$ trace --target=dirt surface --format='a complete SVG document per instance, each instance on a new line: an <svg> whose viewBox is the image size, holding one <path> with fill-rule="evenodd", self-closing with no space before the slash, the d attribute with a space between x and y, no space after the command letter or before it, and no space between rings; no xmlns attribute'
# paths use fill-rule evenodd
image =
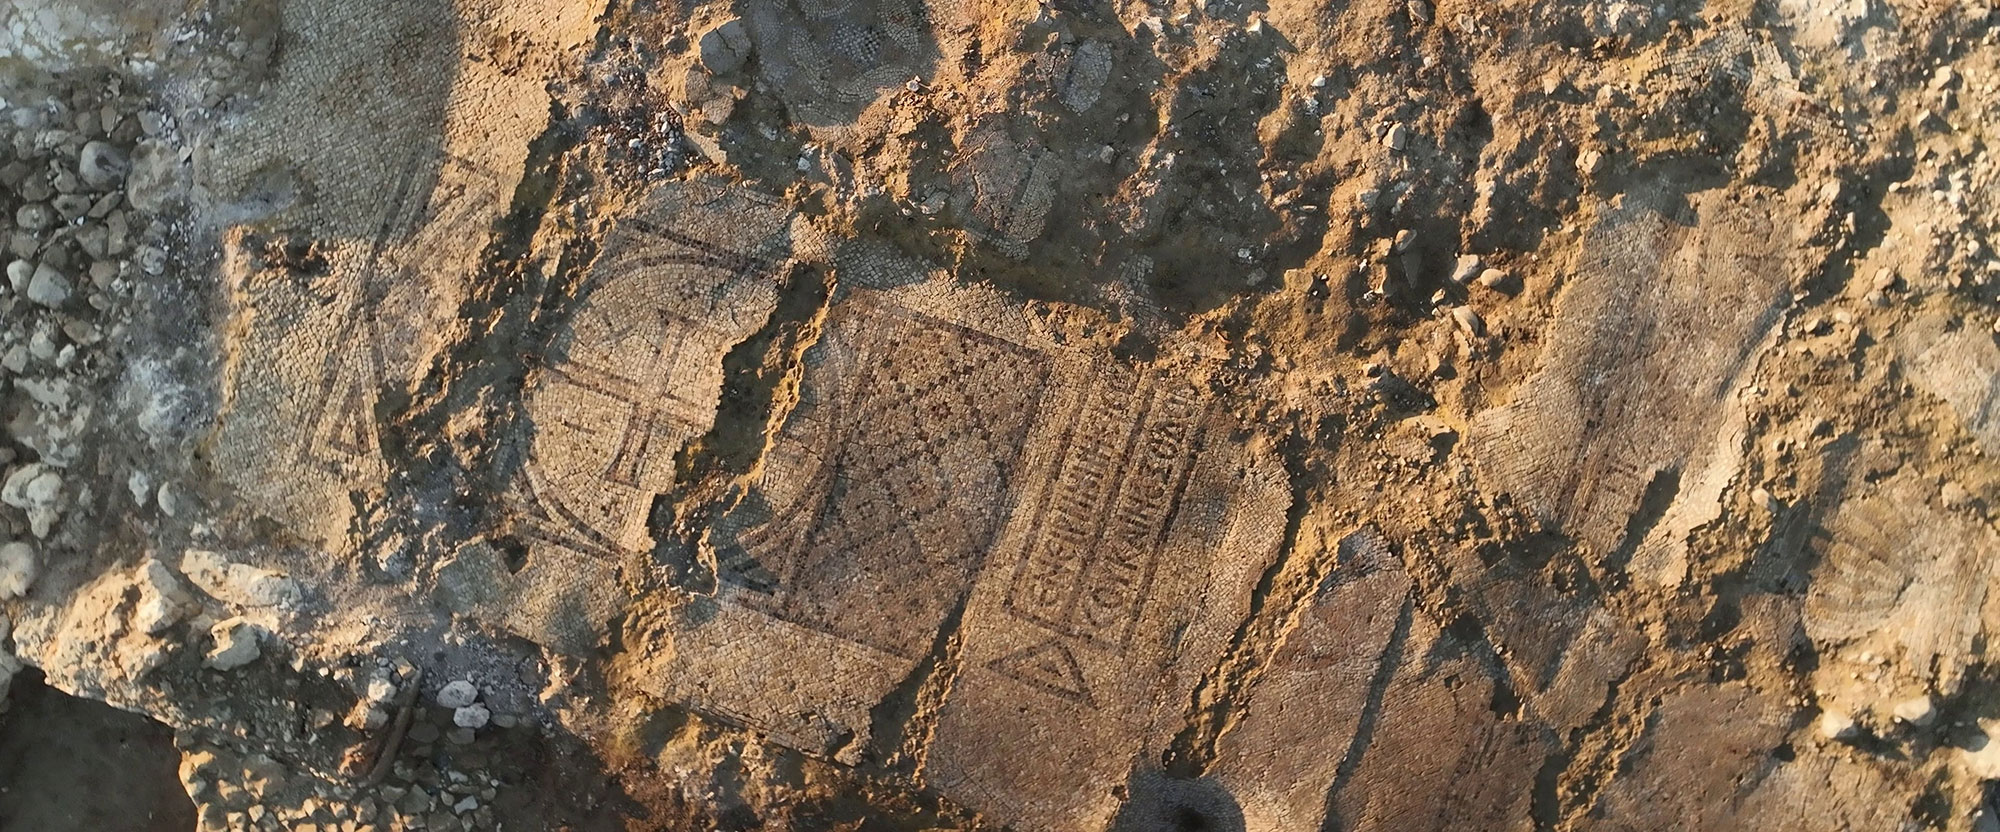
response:
<svg viewBox="0 0 2000 832"><path fill-rule="evenodd" d="M0 784L0 828L30 830L103 830L107 832L179 832L193 827L197 816L176 775L179 757L170 729L139 714L122 711L99 702L67 696L43 684L38 673L27 673L13 680L6 713L0 716Z"/></svg>
<svg viewBox="0 0 2000 832"><path fill-rule="evenodd" d="M921 2L917 0L220 0L111 4L20 1L0 11L0 230L6 245L0 522L0 681L31 665L61 690L143 714L171 728L199 829L1566 830L1999 830L2000 704L1989 649L2000 629L2000 256L1995 247L2000 11L1984 0L1629 2ZM53 785L11 805L65 806Z"/></svg>

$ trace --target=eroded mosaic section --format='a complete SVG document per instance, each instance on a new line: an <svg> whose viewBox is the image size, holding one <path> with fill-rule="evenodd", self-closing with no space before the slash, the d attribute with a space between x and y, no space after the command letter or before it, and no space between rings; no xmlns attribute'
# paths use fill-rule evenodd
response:
<svg viewBox="0 0 2000 832"><path fill-rule="evenodd" d="M931 10L923 0L755 0L739 8L757 46L760 76L784 99L795 119L810 126L825 127L848 123L883 92L916 77L928 76L936 59Z"/></svg>
<svg viewBox="0 0 2000 832"><path fill-rule="evenodd" d="M369 235L359 240L316 240L283 232L239 229L225 252L225 277L232 291L238 337L231 342L224 384L229 400L214 443L217 457L239 491L260 502L268 513L321 540L338 540L350 511L348 491L372 492L389 471L381 452L377 406L384 388L407 389L445 342L464 282L511 185L476 163L427 149L404 155L392 185L372 208Z"/></svg>
<svg viewBox="0 0 2000 832"><path fill-rule="evenodd" d="M501 533L526 549L518 575L495 568L491 557L452 564L466 580L504 586L536 603L468 604L468 611L500 622L514 631L565 652L586 653L608 634L608 623L628 601L619 579L625 559L651 551L653 541L644 526L652 500L673 486L675 457L687 442L712 428L721 395L724 356L763 325L777 303L777 284L791 260L790 213L762 197L711 182L666 185L654 193L637 215L618 224L570 304L568 322L549 346L547 361L524 390L528 454L508 498L512 510Z"/></svg>
<svg viewBox="0 0 2000 832"><path fill-rule="evenodd" d="M1537 370L1514 391L1511 402L1476 415L1470 434L1475 458L1496 489L1509 493L1614 565L1667 585L1677 585L1686 573L1685 533L1715 516L1717 498L1740 463L1741 407L1736 398L1791 297L1783 253L1796 228L1773 222L1769 214L1704 198L1690 209L1631 196L1620 208L1607 206L1586 238L1577 274L1557 299L1556 318ZM1728 281L1708 278L1717 271L1733 275Z"/></svg>
<svg viewBox="0 0 2000 832"><path fill-rule="evenodd" d="M953 678L944 699L919 716L917 754L943 792L1036 825L1077 814L1108 819L1119 802L1099 786L1124 779L1132 747L1164 747L1180 724L1180 704L1219 656L1280 541L1289 494L1281 474L1214 426L1214 404L1180 369L1133 366L1056 342L1033 326L1015 303L987 290L915 275L838 292L803 366L798 398L770 440L754 481L704 539L719 579L713 595L686 595L664 643L642 650L637 673L658 694L813 754L854 762L876 737L878 708L926 678ZM604 383L582 386L564 378L578 364L673 368L645 303L700 274L705 298L750 298L707 314L750 322L768 311L768 297L745 287L748 261L695 265L607 253L604 264L632 261L631 281L665 280L613 306L630 326L598 324L587 302L552 369L530 396L538 424L535 503L524 502L520 528L540 527L564 505L570 531L538 538L552 552L589 554L638 542L648 498L667 483L621 459L671 454L683 433L628 439L638 409ZM1024 773L1005 746L1078 724L1098 727L1053 741L1074 765ZM714 376L667 377L676 391L713 390ZM565 449L567 480L540 457L558 444ZM555 421L583 400L599 409ZM718 373L721 355L700 365Z"/></svg>
<svg viewBox="0 0 2000 832"><path fill-rule="evenodd" d="M1027 435L1051 380L1047 356L976 330L862 297L847 302L816 350L803 404L792 413L758 488L720 525L716 558L733 600L748 607L907 659L921 655L979 565L998 529Z"/></svg>
<svg viewBox="0 0 2000 832"><path fill-rule="evenodd" d="M590 13L548 2L515 3L365 0L356 3L306 4L283 15L284 47L259 92L220 123L194 165L197 189L211 216L234 229L224 238L222 271L231 306L224 341L223 403L211 444L221 477L258 512L331 549L345 549L356 507L378 498L391 469L381 449L384 393L411 391L450 345L463 337L462 306L520 181L530 141L548 122L548 94L534 78L462 58L467 16L495 38L531 31L557 50L587 38Z"/></svg>

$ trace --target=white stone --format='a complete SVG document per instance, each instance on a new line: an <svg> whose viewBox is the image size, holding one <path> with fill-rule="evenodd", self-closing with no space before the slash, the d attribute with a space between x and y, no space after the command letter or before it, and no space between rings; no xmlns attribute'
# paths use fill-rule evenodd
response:
<svg viewBox="0 0 2000 832"><path fill-rule="evenodd" d="M103 141L93 141L86 144L81 150L78 162L78 174L85 184L96 190L109 190L119 185L129 166L129 161L123 152Z"/></svg>
<svg viewBox="0 0 2000 832"><path fill-rule="evenodd" d="M194 610L193 598L172 569L157 559L149 558L138 567L136 582L140 590L140 600L134 614L134 626L147 635L157 635L185 619Z"/></svg>
<svg viewBox="0 0 2000 832"><path fill-rule="evenodd" d="M442 707L458 709L473 704L478 696L477 688L470 682L466 680L454 680L441 688L437 695L437 703Z"/></svg>
<svg viewBox="0 0 2000 832"><path fill-rule="evenodd" d="M61 306L69 299L72 289L70 282L60 271L46 263L38 265L29 282L25 295L30 300L43 306L53 308Z"/></svg>
<svg viewBox="0 0 2000 832"><path fill-rule="evenodd" d="M158 488L156 494L156 502L162 514L170 518L177 517L183 507L183 501L179 493L179 488L172 483L165 483Z"/></svg>
<svg viewBox="0 0 2000 832"><path fill-rule="evenodd" d="M1604 167L1604 156L1600 151L1593 149L1582 151L1577 158L1577 169L1585 175L1594 176L1600 174Z"/></svg>
<svg viewBox="0 0 2000 832"><path fill-rule="evenodd" d="M377 673L368 682L366 692L367 701L377 704L387 703L395 698L397 691L397 685L384 673Z"/></svg>
<svg viewBox="0 0 2000 832"><path fill-rule="evenodd" d="M490 720L491 715L489 709L481 704L474 703L456 709L453 716L454 724L460 727L475 730L485 727Z"/></svg>
<svg viewBox="0 0 2000 832"><path fill-rule="evenodd" d="M18 293L25 292L36 268L35 264L22 260L14 260L7 265L6 274L11 290Z"/></svg>
<svg viewBox="0 0 2000 832"><path fill-rule="evenodd" d="M255 661L261 656L260 641L263 632L261 628L239 616L216 623L211 629L214 646L206 657L207 664L215 669L225 671L236 669Z"/></svg>
<svg viewBox="0 0 2000 832"><path fill-rule="evenodd" d="M12 473L0 487L0 502L27 512L32 532L38 538L46 538L60 514L60 498L63 479L55 468L39 462L23 466Z"/></svg>
<svg viewBox="0 0 2000 832"><path fill-rule="evenodd" d="M1392 151L1400 152L1407 148L1410 133L1409 129L1400 123L1389 128L1383 139L1384 144Z"/></svg>
<svg viewBox="0 0 2000 832"><path fill-rule="evenodd" d="M1929 725L1936 719L1935 705L1928 695L1915 697L1898 703L1892 708L1892 714L1897 720L1920 728Z"/></svg>
<svg viewBox="0 0 2000 832"><path fill-rule="evenodd" d="M1459 306L1452 309L1451 315L1458 327L1468 335L1475 337L1483 336L1485 332L1484 322L1474 310L1466 306Z"/></svg>
<svg viewBox="0 0 2000 832"><path fill-rule="evenodd" d="M0 546L0 601L25 595L34 582L38 574L35 550L31 544L21 541L14 541Z"/></svg>
<svg viewBox="0 0 2000 832"><path fill-rule="evenodd" d="M1853 718L1842 712L1835 710L1826 710L1822 715L1818 722L1819 731L1825 739L1836 741L1849 739L1857 735L1858 729Z"/></svg>
<svg viewBox="0 0 2000 832"><path fill-rule="evenodd" d="M1467 283L1479 275L1483 264L1481 257L1476 254L1463 254L1458 257L1451 276L1452 281L1462 285Z"/></svg>
<svg viewBox="0 0 2000 832"><path fill-rule="evenodd" d="M302 591L296 581L278 572L232 561L213 551L190 549L183 554L183 568L190 580L211 596L228 603L240 606L295 608L302 600Z"/></svg>

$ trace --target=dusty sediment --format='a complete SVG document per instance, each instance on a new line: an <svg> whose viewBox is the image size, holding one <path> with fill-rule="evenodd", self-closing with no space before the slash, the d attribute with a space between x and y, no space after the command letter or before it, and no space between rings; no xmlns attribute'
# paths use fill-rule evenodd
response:
<svg viewBox="0 0 2000 832"><path fill-rule="evenodd" d="M1993 247L1998 12L1988 4L1116 4L734 3L208 0L121 8L24 2L0 13L5 448L0 450L0 680L31 664L54 686L165 722L202 829L1014 829L1993 829L2000 709L1987 656L2000 532L2000 256Z"/></svg>

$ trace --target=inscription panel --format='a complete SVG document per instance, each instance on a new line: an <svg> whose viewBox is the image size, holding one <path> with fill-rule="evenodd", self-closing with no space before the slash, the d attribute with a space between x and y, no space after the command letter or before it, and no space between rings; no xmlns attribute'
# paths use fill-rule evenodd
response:
<svg viewBox="0 0 2000 832"><path fill-rule="evenodd" d="M1141 761L1157 759L1185 723L1182 712L1202 674L1213 668L1246 612L1252 589L1281 542L1288 494L1283 473L1270 461L1203 430L1208 413L1197 396L1177 388L1165 373L1076 390L1065 403L1082 417L1048 432L1052 453L1037 459L1038 503L1019 512L997 548L1004 556L989 569L967 607L959 675L941 708L925 762L928 782L944 794L1018 828L1104 828L1122 801L1115 791ZM1123 431L1094 428L1090 414L1101 402L1132 401Z"/></svg>
<svg viewBox="0 0 2000 832"><path fill-rule="evenodd" d="M1125 647L1141 610L1168 524L1183 489L1202 407L1191 390L1123 369L1103 371L1090 393L1080 398L1062 444L1061 463L1045 485L1029 540L1009 587L1005 606L1013 614L1062 634L1118 651Z"/></svg>
<svg viewBox="0 0 2000 832"><path fill-rule="evenodd" d="M619 675L718 720L748 726L798 750L856 764L882 741L913 740L927 782L952 798L1028 828L1087 826L1117 809L1110 788L1127 775L1134 747L1156 755L1181 725L1179 706L1226 646L1281 539L1289 489L1274 461L1209 435L1210 404L1182 367L1137 368L1056 343L1016 303L981 287L913 274L837 294L753 478L700 541L718 576L713 595L678 595L662 607L671 643L625 653ZM941 702L881 739L883 709L944 644L955 678ZM630 408L613 410L571 434L591 449L577 468L608 492ZM651 330L632 324L627 352L657 349ZM1030 753L1063 761L1026 771L1017 762ZM602 406L621 397L596 389L583 394Z"/></svg>

